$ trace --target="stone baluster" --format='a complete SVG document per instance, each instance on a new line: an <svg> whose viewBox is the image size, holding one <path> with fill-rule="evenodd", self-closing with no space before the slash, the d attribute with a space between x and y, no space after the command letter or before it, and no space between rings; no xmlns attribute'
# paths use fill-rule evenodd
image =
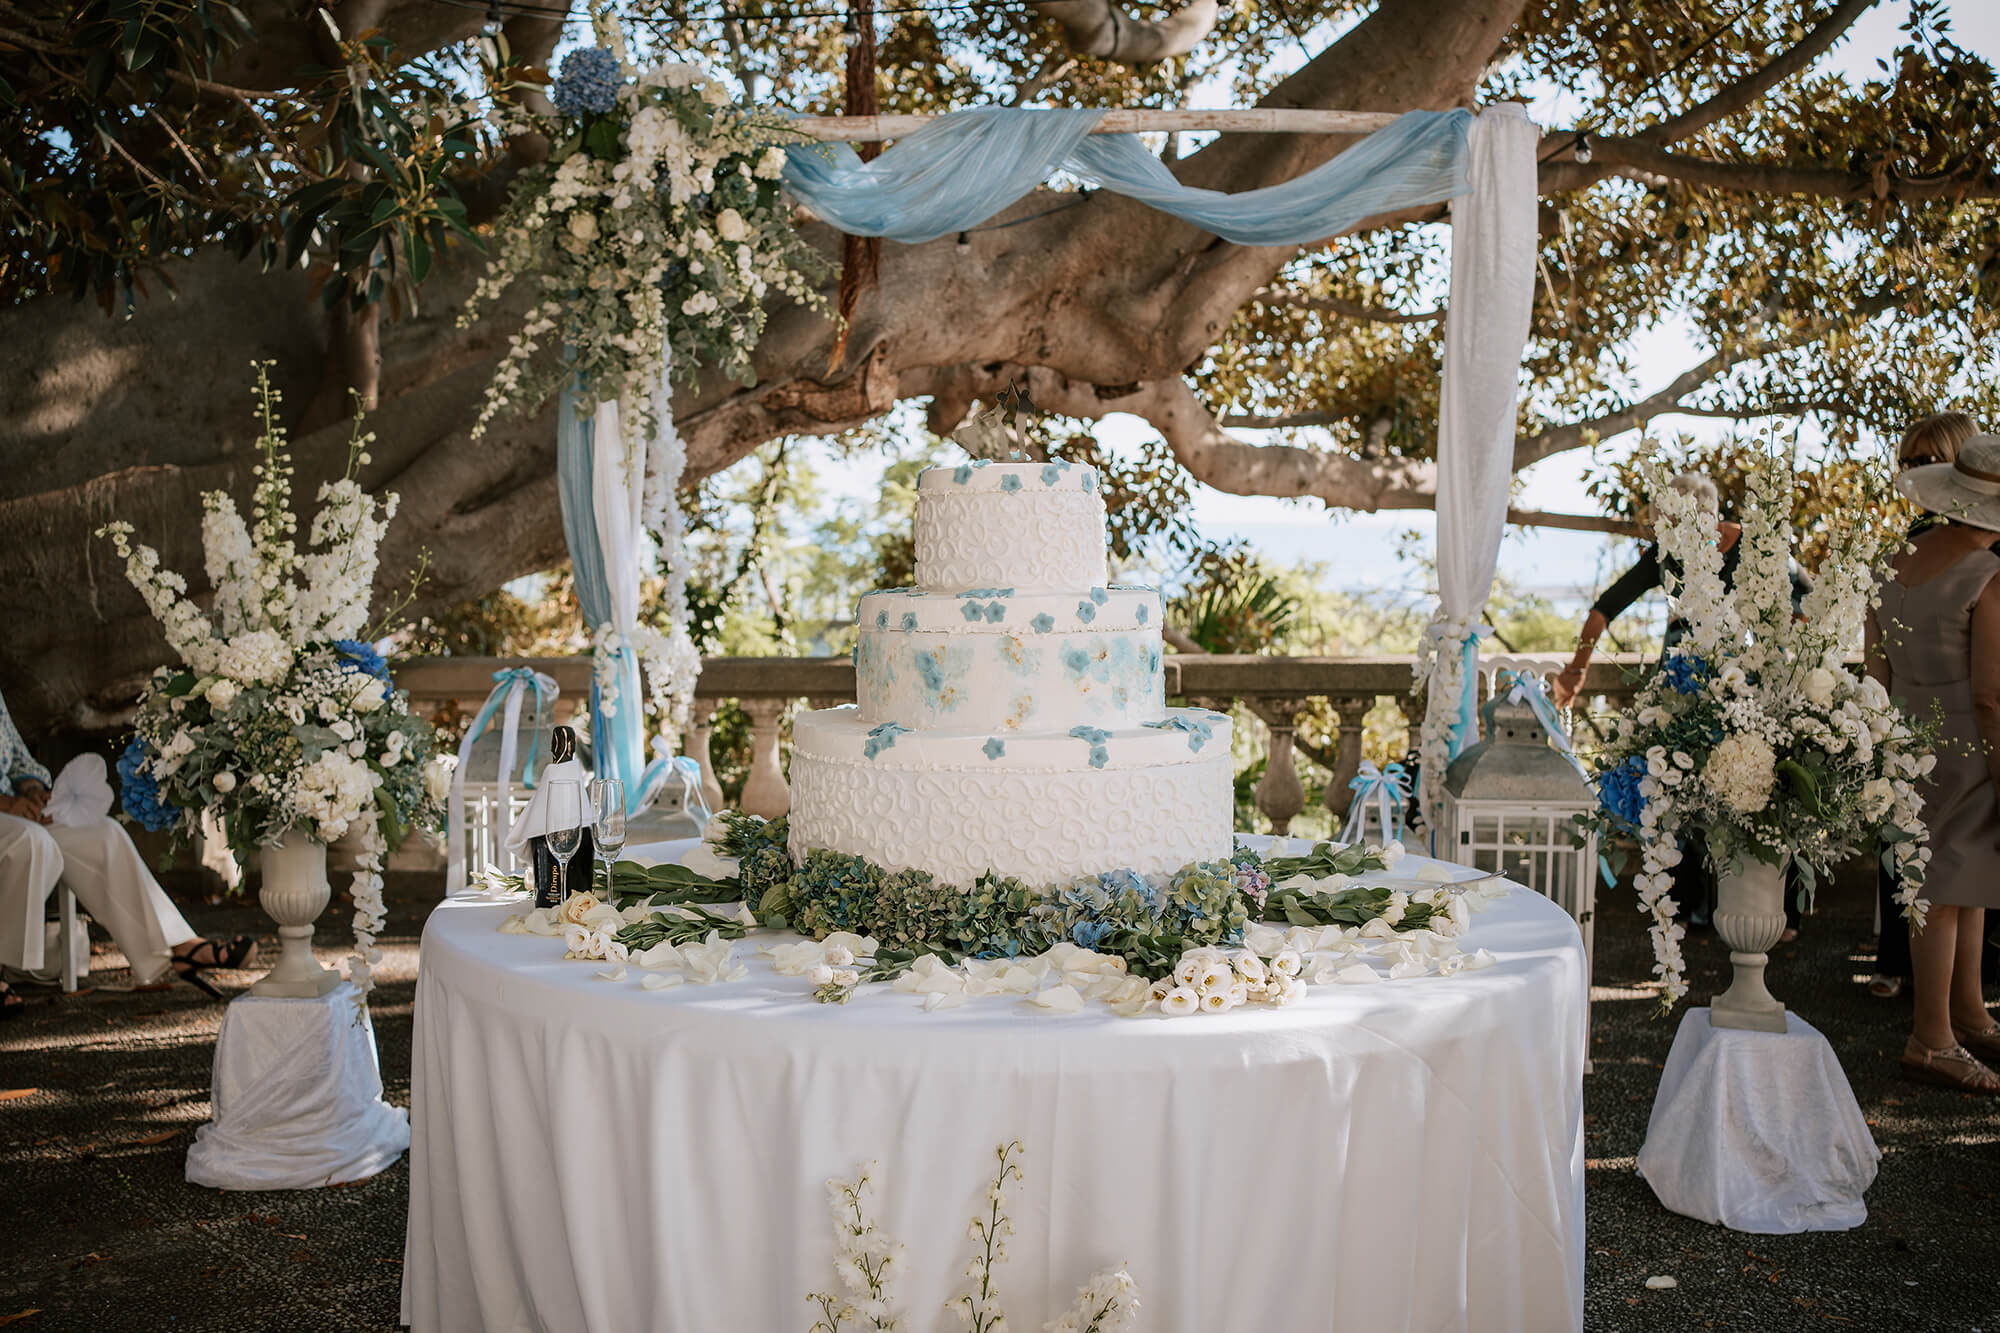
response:
<svg viewBox="0 0 2000 1333"><path fill-rule="evenodd" d="M713 768L711 746L714 716L720 705L721 700L697 697L693 702L684 753L697 761L700 769L703 799L712 812L724 809L724 794Z"/></svg>
<svg viewBox="0 0 2000 1333"><path fill-rule="evenodd" d="M742 790L740 806L745 811L771 820L789 811L789 789L778 760L779 729L789 701L781 698L746 698L739 702L752 723L751 767Z"/></svg>
<svg viewBox="0 0 2000 1333"><path fill-rule="evenodd" d="M1354 797L1350 783L1357 776L1363 750L1363 728L1366 715L1373 701L1366 698L1337 699L1330 700L1338 721L1338 735L1333 768L1324 796L1324 805L1334 815L1336 826L1349 813Z"/></svg>
<svg viewBox="0 0 2000 1333"><path fill-rule="evenodd" d="M1260 698L1248 701L1253 710L1269 729L1268 768L1254 791L1257 807L1270 821L1272 834L1283 835L1288 833L1291 820L1306 808L1305 792L1298 775L1293 755L1296 714L1300 706L1297 700Z"/></svg>

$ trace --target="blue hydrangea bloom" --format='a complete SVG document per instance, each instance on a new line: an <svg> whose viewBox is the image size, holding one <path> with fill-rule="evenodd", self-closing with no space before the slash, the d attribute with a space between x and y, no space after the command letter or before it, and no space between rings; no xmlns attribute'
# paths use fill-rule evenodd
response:
<svg viewBox="0 0 2000 1333"><path fill-rule="evenodd" d="M1005 744L1003 740L997 737L992 737L987 740L982 748L984 755L990 760L997 760L1005 755Z"/></svg>
<svg viewBox="0 0 2000 1333"><path fill-rule="evenodd" d="M1680 694L1689 695L1700 693L1713 675L1710 663L1692 653L1676 653L1666 658L1660 668L1663 679L1669 688Z"/></svg>
<svg viewBox="0 0 2000 1333"><path fill-rule="evenodd" d="M1115 929L1112 923L1101 921L1081 921L1072 926L1070 939L1081 948L1095 950Z"/></svg>
<svg viewBox="0 0 2000 1333"><path fill-rule="evenodd" d="M572 117L588 114L605 114L615 107L622 72L617 58L609 51L602 48L584 48L573 52L565 59L551 91L551 97L559 113Z"/></svg>
<svg viewBox="0 0 2000 1333"><path fill-rule="evenodd" d="M1600 804L1617 819L1636 827L1639 823L1647 802L1639 793L1639 785L1646 772L1644 759L1632 755L1615 767L1600 774L1596 781Z"/></svg>
<svg viewBox="0 0 2000 1333"><path fill-rule="evenodd" d="M1042 634L1049 633L1053 628L1055 623L1051 615L1047 613L1042 613L1035 616L1030 622L1031 628L1036 632Z"/></svg>
<svg viewBox="0 0 2000 1333"><path fill-rule="evenodd" d="M155 832L169 829L177 822L179 811L161 798L157 781L149 774L140 771L140 766L150 758L150 750L143 737L135 736L118 759L116 766L120 781L120 797L122 810L144 829Z"/></svg>
<svg viewBox="0 0 2000 1333"><path fill-rule="evenodd" d="M333 645L345 669L360 672L388 683L390 679L390 672L385 660L372 644L355 640L339 640Z"/></svg>

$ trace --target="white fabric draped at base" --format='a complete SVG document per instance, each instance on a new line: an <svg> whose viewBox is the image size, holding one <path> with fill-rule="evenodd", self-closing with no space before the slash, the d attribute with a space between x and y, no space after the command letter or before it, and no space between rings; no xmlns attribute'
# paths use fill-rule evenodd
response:
<svg viewBox="0 0 2000 1333"><path fill-rule="evenodd" d="M1499 955L1495 967L1450 978L1317 986L1297 1005L1175 1020L1043 1015L1010 998L925 1014L916 998L876 986L841 1007L813 1003L805 978L777 976L745 940L746 980L652 991L595 979L603 964L560 960L561 941L496 931L514 905L453 901L432 912L424 936L414 1020L412 1177L401 1314L416 1330L543 1329L582 1333L801 1329L810 1319L804 1296L835 1281L824 1182L878 1160L878 1224L909 1247L900 1297L911 1330L958 1328L942 1305L960 1289L997 1144L1020 1138L1026 1175L1011 1207L1018 1231L999 1278L1012 1328L1042 1328L1093 1272L1125 1262L1140 1284L1148 1333L1312 1328L1544 1332L1581 1328L1583 1232L1581 1096L1585 974L1577 927L1549 901L1521 889L1476 918L1470 943Z"/></svg>
<svg viewBox="0 0 2000 1333"><path fill-rule="evenodd" d="M1826 1038L1796 1014L1788 1014L1786 1033L1714 1028L1706 1007L1690 1009L1682 1020L1661 1079L1637 1166L1663 1205L1674 1212L1750 1234L1778 1234L1855 1228L1867 1220L1864 1192L1874 1180L1881 1156L1837 1057Z"/></svg>
<svg viewBox="0 0 2000 1333"><path fill-rule="evenodd" d="M329 994L311 999L241 996L228 1005L217 1040L212 1075L212 1121L198 1129L186 1161L186 1178L193 1184L236 1190L312 1188L368 1178L394 1163L410 1144L408 1114L383 1102L373 1028L353 986L344 982Z"/></svg>
<svg viewBox="0 0 2000 1333"><path fill-rule="evenodd" d="M1520 366L1529 328L1538 238L1535 151L1540 133L1519 106L1505 104L1486 109L1471 123L1469 144L1472 193L1452 202L1452 261L1442 374L1437 454L1437 553L1440 605L1430 628L1426 667L1428 699L1421 739L1425 812L1435 823L1435 799L1447 760L1477 736L1471 708L1477 658L1477 630L1490 590L1506 520L1515 439Z"/></svg>

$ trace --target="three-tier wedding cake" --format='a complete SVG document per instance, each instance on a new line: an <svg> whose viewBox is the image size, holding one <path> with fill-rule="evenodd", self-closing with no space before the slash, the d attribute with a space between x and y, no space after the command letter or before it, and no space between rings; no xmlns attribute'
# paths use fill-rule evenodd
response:
<svg viewBox="0 0 2000 1333"><path fill-rule="evenodd" d="M1094 469L1063 463L982 463L926 469L920 476L915 521L917 587L869 592L859 601L856 704L805 713L795 721L789 842L795 859L821 847L859 856L888 869L920 869L964 885L989 872L1043 884L1124 867L1154 874L1229 855L1233 809L1229 718L1206 709L1165 707L1160 595L1153 589L1107 583L1105 512Z"/></svg>

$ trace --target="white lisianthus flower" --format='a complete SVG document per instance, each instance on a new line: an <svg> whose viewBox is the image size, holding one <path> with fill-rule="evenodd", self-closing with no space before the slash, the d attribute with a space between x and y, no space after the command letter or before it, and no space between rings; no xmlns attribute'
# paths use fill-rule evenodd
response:
<svg viewBox="0 0 2000 1333"><path fill-rule="evenodd" d="M1186 1016L1197 1012L1201 1002L1200 997L1194 989L1185 985L1172 987L1161 999L1160 1004L1162 1013L1170 1017Z"/></svg>
<svg viewBox="0 0 2000 1333"><path fill-rule="evenodd" d="M1404 858L1407 854L1406 850L1400 842L1392 840L1381 845L1378 850L1385 869L1393 870Z"/></svg>
<svg viewBox="0 0 2000 1333"><path fill-rule="evenodd" d="M1271 969L1281 977L1294 978L1300 975L1303 969L1303 957L1297 950L1287 947L1279 951L1271 960Z"/></svg>
<svg viewBox="0 0 2000 1333"><path fill-rule="evenodd" d="M368 677L353 699L352 705L356 711L364 714L376 711L382 707L387 700L388 686L378 678Z"/></svg>
<svg viewBox="0 0 2000 1333"><path fill-rule="evenodd" d="M725 208L717 216L715 221L716 231L725 242L736 243L745 240L749 234L749 227L739 212L733 208Z"/></svg>
<svg viewBox="0 0 2000 1333"><path fill-rule="evenodd" d="M1267 970L1263 962L1253 954L1245 952L1234 960L1235 969L1244 982L1257 985L1263 984L1267 978Z"/></svg>
<svg viewBox="0 0 2000 1333"><path fill-rule="evenodd" d="M1888 813L1894 802L1895 794L1893 784L1885 778L1874 778L1863 784L1859 798L1859 808L1864 818L1870 821L1878 821Z"/></svg>
<svg viewBox="0 0 2000 1333"><path fill-rule="evenodd" d="M219 794L228 794L236 788L238 780L233 771L224 769L215 774L211 783Z"/></svg>
<svg viewBox="0 0 2000 1333"><path fill-rule="evenodd" d="M1394 891L1391 895L1381 914L1379 919L1391 927L1398 925L1406 914L1410 901L1409 895L1402 891Z"/></svg>
<svg viewBox="0 0 2000 1333"><path fill-rule="evenodd" d="M1211 1013L1225 1012L1235 1004L1231 990L1225 989L1203 992L1200 997L1199 1005L1202 1012Z"/></svg>
<svg viewBox="0 0 2000 1333"><path fill-rule="evenodd" d="M1219 993L1226 994L1235 983L1235 972L1227 963L1213 962L1206 965L1196 979L1196 988L1205 997Z"/></svg>
<svg viewBox="0 0 2000 1333"><path fill-rule="evenodd" d="M206 697L212 709L219 711L226 711L239 695L239 687L235 682L225 678L216 680L206 690Z"/></svg>
<svg viewBox="0 0 2000 1333"><path fill-rule="evenodd" d="M423 777L427 798L436 804L443 805L448 801L452 784L454 764L443 757L439 757L426 766Z"/></svg>

